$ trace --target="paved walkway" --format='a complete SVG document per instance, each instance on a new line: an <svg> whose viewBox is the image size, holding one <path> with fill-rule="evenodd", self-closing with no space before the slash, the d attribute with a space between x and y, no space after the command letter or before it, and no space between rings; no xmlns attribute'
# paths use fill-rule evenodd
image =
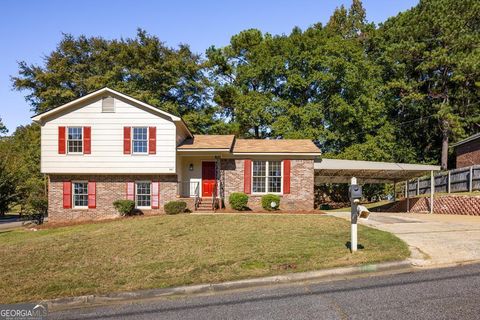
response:
<svg viewBox="0 0 480 320"><path fill-rule="evenodd" d="M410 246L412 253L411 260L413 264L426 267L430 266L449 265L476 261L480 261L480 216L445 215L435 214L393 213L371 213L369 220L365 221L360 220L359 223L367 225L375 228L393 233L404 241ZM350 212L336 212L329 215L350 219ZM361 232L359 235L359 243L361 243Z"/></svg>

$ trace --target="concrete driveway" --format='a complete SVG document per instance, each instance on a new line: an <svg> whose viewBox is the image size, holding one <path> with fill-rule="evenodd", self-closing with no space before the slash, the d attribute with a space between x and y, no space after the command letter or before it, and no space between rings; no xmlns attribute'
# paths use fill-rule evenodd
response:
<svg viewBox="0 0 480 320"><path fill-rule="evenodd" d="M469 262L480 261L480 216L445 215L435 214L391 213L371 213L369 220L365 221L360 220L359 223L390 232L394 234L403 240L409 245L412 252L411 260L414 265L426 267L431 266L448 265L452 265ZM350 219L350 212L336 212L329 215ZM359 233L359 243L361 243L361 233Z"/></svg>

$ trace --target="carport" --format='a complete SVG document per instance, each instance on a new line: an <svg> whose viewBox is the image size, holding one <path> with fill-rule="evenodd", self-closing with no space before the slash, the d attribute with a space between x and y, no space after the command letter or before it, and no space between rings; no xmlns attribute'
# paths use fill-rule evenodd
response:
<svg viewBox="0 0 480 320"><path fill-rule="evenodd" d="M430 213L433 213L434 175L433 173L440 170L440 166L415 164L366 161L355 160L327 159L316 160L314 164L315 176L315 184L334 183L349 183L353 177L356 178L359 184L372 183L390 183L394 184L394 190L397 183L405 181L407 187L409 180L430 174ZM405 192L407 200L407 208L409 208L409 197L408 192Z"/></svg>

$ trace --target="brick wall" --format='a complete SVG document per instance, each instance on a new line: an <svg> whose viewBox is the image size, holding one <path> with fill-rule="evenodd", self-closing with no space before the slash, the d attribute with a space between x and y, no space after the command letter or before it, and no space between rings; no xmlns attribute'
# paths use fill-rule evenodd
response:
<svg viewBox="0 0 480 320"><path fill-rule="evenodd" d="M281 195L281 199L280 206L282 210L314 210L314 160L291 160L291 171L290 194ZM225 188L225 203L228 208L228 200L229 195L233 192L244 192L244 159L223 159L221 163L221 179L223 180ZM258 210L262 209L261 204L261 195L251 195L249 197L249 207L253 210Z"/></svg>
<svg viewBox="0 0 480 320"><path fill-rule="evenodd" d="M176 175L166 175L162 176L150 175L132 176L106 175L86 176L78 175L74 176L70 175L51 175L49 185L49 194L48 198L49 206L49 222L56 222L95 220L114 218L119 216L112 204L115 200L126 199L126 183L137 181L160 181L160 198L159 209L149 210L141 210L145 214L156 214L163 213L163 207L165 203L176 199L177 191L177 179ZM75 180L86 181L96 181L96 209L63 209L63 181L73 181Z"/></svg>
<svg viewBox="0 0 480 320"><path fill-rule="evenodd" d="M434 197L434 213L443 214L475 215L480 217L480 196L451 196ZM409 200L410 212L419 213L430 211L430 197L421 197L419 198L410 198ZM407 203L406 199L402 199L384 211L391 212L407 212Z"/></svg>
<svg viewBox="0 0 480 320"><path fill-rule="evenodd" d="M458 146L456 148L456 168L460 168L470 166L477 164L480 164L480 138L475 140L474 140Z"/></svg>

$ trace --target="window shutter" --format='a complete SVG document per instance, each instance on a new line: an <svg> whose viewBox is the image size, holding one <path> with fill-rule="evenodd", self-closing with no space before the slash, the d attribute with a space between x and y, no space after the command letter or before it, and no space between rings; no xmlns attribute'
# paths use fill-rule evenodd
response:
<svg viewBox="0 0 480 320"><path fill-rule="evenodd" d="M245 161L244 159L244 192L247 194L251 194L251 180L252 166L252 162L250 159L246 159Z"/></svg>
<svg viewBox="0 0 480 320"><path fill-rule="evenodd" d="M72 198L71 189L72 189L70 181L64 181L63 184L63 208L67 209L71 208L72 204Z"/></svg>
<svg viewBox="0 0 480 320"><path fill-rule="evenodd" d="M284 166L283 171L283 194L290 194L290 185L291 165L291 161L289 160L284 160L283 163Z"/></svg>
<svg viewBox="0 0 480 320"><path fill-rule="evenodd" d="M134 198L135 190L135 186L134 182L127 182L126 187L126 196L127 200L132 200L132 201L136 200Z"/></svg>
<svg viewBox="0 0 480 320"><path fill-rule="evenodd" d="M152 209L158 209L159 207L159 198L160 198L159 194L160 190L159 186L159 182L152 182L152 200L151 205Z"/></svg>
<svg viewBox="0 0 480 320"><path fill-rule="evenodd" d="M62 126L59 126L58 129L58 153L61 154L65 154L66 152L66 127Z"/></svg>
<svg viewBox="0 0 480 320"><path fill-rule="evenodd" d="M124 154L130 154L131 152L131 127L124 127Z"/></svg>
<svg viewBox="0 0 480 320"><path fill-rule="evenodd" d="M88 208L92 208L90 209L96 208L96 182L92 181L89 181L88 184Z"/></svg>
<svg viewBox="0 0 480 320"><path fill-rule="evenodd" d="M149 127L149 154L156 154L156 127Z"/></svg>
<svg viewBox="0 0 480 320"><path fill-rule="evenodd" d="M83 146L84 154L91 154L91 127L84 127L83 130Z"/></svg>

